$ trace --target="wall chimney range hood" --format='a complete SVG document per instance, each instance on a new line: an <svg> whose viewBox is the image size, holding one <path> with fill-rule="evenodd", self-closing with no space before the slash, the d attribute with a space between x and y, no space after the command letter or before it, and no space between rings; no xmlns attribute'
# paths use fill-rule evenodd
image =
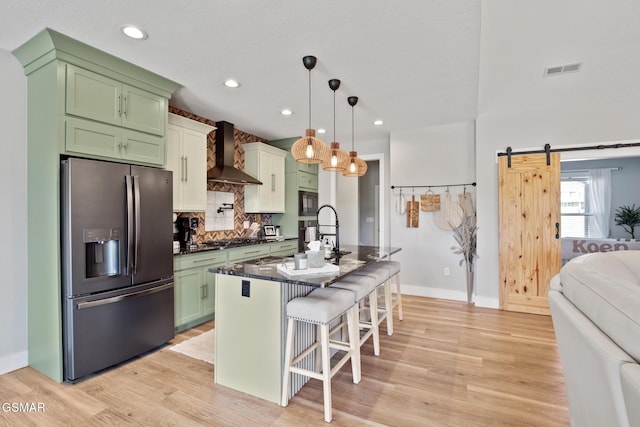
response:
<svg viewBox="0 0 640 427"><path fill-rule="evenodd" d="M248 174L234 167L234 124L223 121L216 122L215 141L215 158L216 166L208 170L207 175L207 180L210 181L244 185L249 184L254 184L263 185L260 181Z"/></svg>

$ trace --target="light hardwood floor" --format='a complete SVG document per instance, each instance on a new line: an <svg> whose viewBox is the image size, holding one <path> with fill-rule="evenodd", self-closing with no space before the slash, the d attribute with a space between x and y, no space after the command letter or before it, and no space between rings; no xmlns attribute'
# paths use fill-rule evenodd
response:
<svg viewBox="0 0 640 427"><path fill-rule="evenodd" d="M569 415L561 365L550 317L479 308L460 302L404 296L404 322L394 321L394 336L387 336L384 327L381 333L381 355L374 358L370 341L362 349L362 382L356 386L352 382L348 363L333 379L333 426L375 425L402 426L568 426ZM0 376L0 403L44 403L46 411L37 413L9 413L0 408L0 426L172 425L273 426L324 425L322 407L322 387L319 381L311 380L290 402L286 408L213 384L213 365L168 350L169 346L213 328L213 321L179 335L167 346L73 385L56 383L29 367Z"/></svg>

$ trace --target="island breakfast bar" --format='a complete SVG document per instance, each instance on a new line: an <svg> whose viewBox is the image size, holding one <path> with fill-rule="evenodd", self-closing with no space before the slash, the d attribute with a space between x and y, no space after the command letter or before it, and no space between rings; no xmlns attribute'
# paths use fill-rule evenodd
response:
<svg viewBox="0 0 640 427"><path fill-rule="evenodd" d="M286 338L286 305L291 299L309 294L314 288L329 286L363 267L389 257L401 248L361 246L344 246L345 255L329 260L335 271L329 273L313 274L320 269L308 269L309 274L300 275L284 272L284 266L292 264L292 258L270 257L209 269L216 274L215 293L215 363L214 376L215 383L280 404L284 361L284 349ZM305 348L315 340L316 328L311 325L299 325L296 331L296 350ZM309 378L293 373L289 388L289 398L298 392ZM315 362L312 355L307 362L311 368Z"/></svg>

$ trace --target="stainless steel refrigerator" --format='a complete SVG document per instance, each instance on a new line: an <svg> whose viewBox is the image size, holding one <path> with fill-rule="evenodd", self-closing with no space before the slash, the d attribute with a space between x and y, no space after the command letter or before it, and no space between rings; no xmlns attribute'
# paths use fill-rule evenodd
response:
<svg viewBox="0 0 640 427"><path fill-rule="evenodd" d="M72 381L129 359L165 343L174 337L174 321L172 191L172 172L154 168L75 158L61 160L61 233L62 255L63 368L65 380Z"/></svg>

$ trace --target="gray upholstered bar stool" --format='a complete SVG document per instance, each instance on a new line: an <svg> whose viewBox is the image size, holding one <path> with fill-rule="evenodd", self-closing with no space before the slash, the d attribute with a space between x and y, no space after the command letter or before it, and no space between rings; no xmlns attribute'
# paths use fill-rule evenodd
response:
<svg viewBox="0 0 640 427"><path fill-rule="evenodd" d="M400 279L401 264L397 261L392 261L390 260L386 261L379 261L374 265L388 269L389 273L389 279L385 285L385 305L390 312L387 318L387 327L389 336L393 333L393 310L397 305L398 309L398 320L402 321L403 319L402 297ZM395 293L392 287L392 281L395 277Z"/></svg>
<svg viewBox="0 0 640 427"><path fill-rule="evenodd" d="M332 418L331 379L347 361L351 360L353 382L357 384L360 380L360 352L357 313L354 293L345 289L318 288L306 296L295 298L287 303L287 334L285 350L285 359L283 376L281 406L288 406L290 374L295 373L321 380L323 384L324 408L324 418L326 422L330 422ZM293 353L296 322L303 322L318 325L319 333L316 341L294 357ZM321 357L321 372L296 366L315 350L319 350ZM334 320L342 318L346 313L348 332L348 342L330 339L333 335L342 330L342 322L330 330L330 325ZM330 349L337 349L345 352L332 368L330 364Z"/></svg>
<svg viewBox="0 0 640 427"><path fill-rule="evenodd" d="M361 346L367 341L369 337L373 336L374 355L379 356L380 352L378 311L377 306L377 295L378 281L375 277L353 273L338 281L331 284L331 288L345 289L351 291L355 294L355 305L358 312L358 328L366 331L360 338L359 345ZM362 304L368 296L369 306ZM363 310L369 313L368 318L362 315Z"/></svg>
<svg viewBox="0 0 640 427"><path fill-rule="evenodd" d="M378 261L369 265L362 269L363 274L371 274L375 273L384 275L385 270L387 273L387 278L384 283L384 294L385 298L384 307L384 314L379 316L380 319L385 318L387 322L387 335L393 335L393 310L397 305L398 309L398 319L403 321L402 298L400 280L401 263L397 261ZM395 292L393 291L391 282L395 277Z"/></svg>

